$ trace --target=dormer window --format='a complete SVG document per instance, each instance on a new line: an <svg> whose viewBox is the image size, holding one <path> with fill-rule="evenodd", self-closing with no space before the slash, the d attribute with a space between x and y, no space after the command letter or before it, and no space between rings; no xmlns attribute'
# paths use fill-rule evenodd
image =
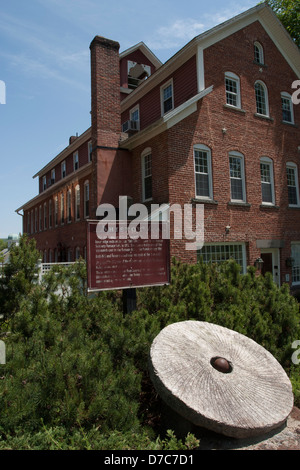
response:
<svg viewBox="0 0 300 470"><path fill-rule="evenodd" d="M264 64L264 57L262 45L258 42L255 42L254 45L254 62L258 64Z"/></svg>

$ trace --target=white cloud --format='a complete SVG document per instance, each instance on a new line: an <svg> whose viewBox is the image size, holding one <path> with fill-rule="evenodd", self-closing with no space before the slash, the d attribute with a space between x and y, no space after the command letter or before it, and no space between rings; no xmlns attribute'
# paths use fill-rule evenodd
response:
<svg viewBox="0 0 300 470"><path fill-rule="evenodd" d="M196 18L190 18L176 19L169 23L169 25L160 27L146 40L146 44L153 50L162 50L180 48L196 36L197 36L213 27L222 23L245 11L249 8L253 6L253 1L249 0L248 4L241 6L238 2L233 2L228 6L213 13L201 13L201 20Z"/></svg>
<svg viewBox="0 0 300 470"><path fill-rule="evenodd" d="M188 19L178 19L168 26L161 27L153 34L153 38L147 41L149 47L157 50L178 47L192 39L199 34L204 31L204 24L196 20L187 18Z"/></svg>

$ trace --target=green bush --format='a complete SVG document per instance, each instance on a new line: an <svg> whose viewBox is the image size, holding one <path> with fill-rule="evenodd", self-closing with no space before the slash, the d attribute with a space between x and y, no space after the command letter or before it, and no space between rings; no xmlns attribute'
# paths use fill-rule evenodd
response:
<svg viewBox="0 0 300 470"><path fill-rule="evenodd" d="M30 272L23 274L27 256L31 261L36 255L32 246L24 241L20 265L14 260L14 270L8 271L2 283L1 294L6 306L13 305L13 310L2 319L1 330L5 335L7 365L0 365L0 448L42 448L155 449L169 449L192 448L198 445L193 435L184 442L178 440L171 431L164 437L160 437L160 402L148 376L147 362L150 345L162 328L171 323L188 319L217 323L247 335L269 350L296 379L297 367L291 368L292 343L299 338L299 304L290 294L287 286L277 287L269 276L256 276L252 268L243 276L238 265L232 261L219 265L185 265L174 260L172 264L172 284L167 286L138 289L138 310L124 316L119 292L104 292L92 297L86 296L86 269L81 261L67 269L57 269L45 277L41 285L37 284L33 263ZM299 379L292 382L299 394Z"/></svg>

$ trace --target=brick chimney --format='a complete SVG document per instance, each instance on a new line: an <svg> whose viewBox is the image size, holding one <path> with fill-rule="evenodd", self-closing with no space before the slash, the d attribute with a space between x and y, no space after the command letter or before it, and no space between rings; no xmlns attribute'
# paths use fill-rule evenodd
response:
<svg viewBox="0 0 300 470"><path fill-rule="evenodd" d="M121 131L120 100L120 81L119 58L119 43L97 35L90 44L91 58L91 116L93 144L97 146L112 147L117 147L119 142Z"/></svg>

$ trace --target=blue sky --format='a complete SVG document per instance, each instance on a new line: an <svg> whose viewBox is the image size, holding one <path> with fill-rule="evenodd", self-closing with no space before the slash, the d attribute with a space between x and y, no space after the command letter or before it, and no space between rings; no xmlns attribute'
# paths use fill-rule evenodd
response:
<svg viewBox="0 0 300 470"><path fill-rule="evenodd" d="M21 217L15 213L16 209L36 195L38 191L38 180L31 177L68 145L70 135L80 134L90 127L90 64L89 45L97 34L120 42L120 53L142 40L162 62L166 61L192 38L218 24L256 5L259 0L184 0L159 0L131 2L116 0L0 0L0 80L5 83L6 97L5 104L0 104L0 238L6 238L9 234L22 232ZM0 82L0 102L3 101L3 87Z"/></svg>

